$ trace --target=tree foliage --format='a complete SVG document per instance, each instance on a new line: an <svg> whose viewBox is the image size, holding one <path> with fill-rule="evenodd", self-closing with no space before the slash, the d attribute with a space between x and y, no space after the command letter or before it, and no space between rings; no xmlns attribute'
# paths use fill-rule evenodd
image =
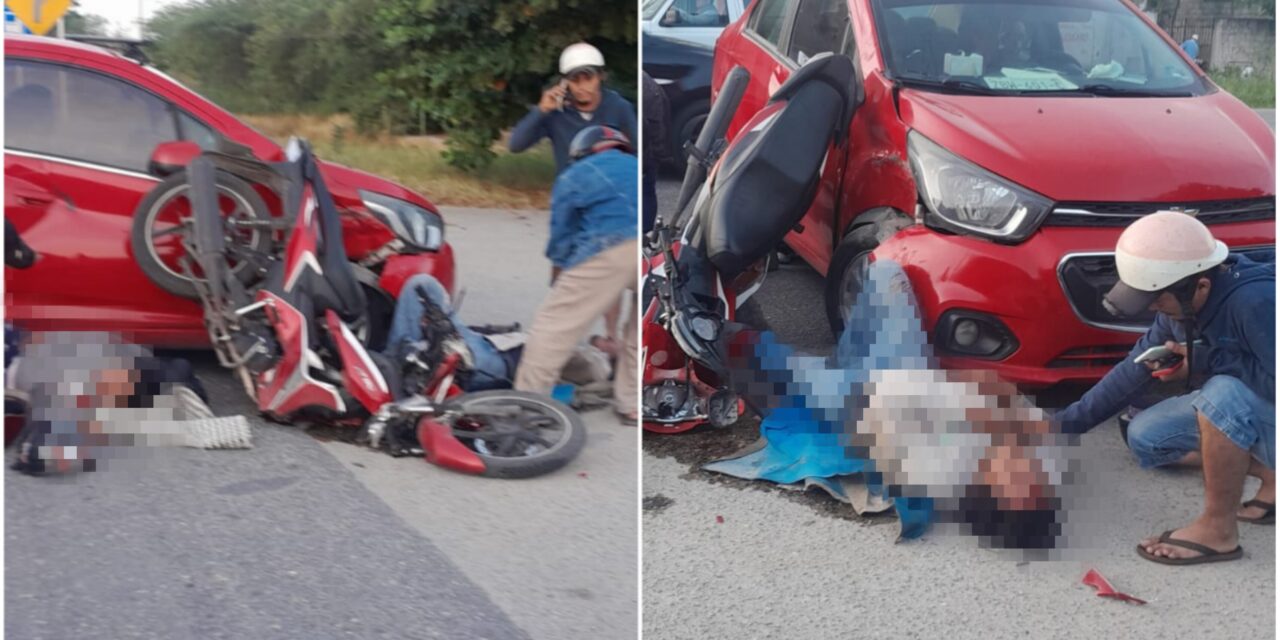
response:
<svg viewBox="0 0 1280 640"><path fill-rule="evenodd" d="M373 4L364 0L199 0L193 3L167 6L148 23L156 63L194 86L224 107L243 112L291 111L352 113L361 127L402 131L427 128L448 133L450 162L465 169L486 165L493 157L490 148L503 129L512 125L537 98L543 85L554 75L561 48L584 39L600 47L610 68L610 85L634 101L636 83L635 0L381 0Z"/></svg>

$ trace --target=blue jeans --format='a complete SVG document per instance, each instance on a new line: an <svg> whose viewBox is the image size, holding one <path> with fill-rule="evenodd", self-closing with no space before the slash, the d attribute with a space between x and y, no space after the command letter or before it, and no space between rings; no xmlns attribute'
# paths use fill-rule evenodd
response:
<svg viewBox="0 0 1280 640"><path fill-rule="evenodd" d="M1271 469L1275 469L1275 405L1261 398L1236 377L1218 375L1209 379L1202 388L1188 394L1167 399L1139 413L1131 422L1128 431L1129 446L1142 467L1149 468L1174 463L1188 453L1199 450L1199 433L1197 413L1203 413L1215 427L1240 447Z"/></svg>
<svg viewBox="0 0 1280 640"><path fill-rule="evenodd" d="M448 314L456 330L471 352L474 360L474 373L468 387L490 388L496 383L510 383L511 376L505 360L495 346L487 339L458 320L451 306L449 295L439 281L429 274L419 274L410 278L404 285L397 303L384 353L393 359L403 343L423 340L421 322L424 312L424 304L419 300L417 289L422 288L428 298Z"/></svg>

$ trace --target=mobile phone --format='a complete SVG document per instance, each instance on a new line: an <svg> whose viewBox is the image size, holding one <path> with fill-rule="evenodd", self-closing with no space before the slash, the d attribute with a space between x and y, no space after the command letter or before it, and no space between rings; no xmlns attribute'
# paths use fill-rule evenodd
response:
<svg viewBox="0 0 1280 640"><path fill-rule="evenodd" d="M1175 353L1162 344L1150 348L1145 351L1134 359L1134 363L1141 363L1150 361L1159 362L1165 361L1176 355ZM1203 340L1197 340L1192 344L1198 347L1204 345Z"/></svg>

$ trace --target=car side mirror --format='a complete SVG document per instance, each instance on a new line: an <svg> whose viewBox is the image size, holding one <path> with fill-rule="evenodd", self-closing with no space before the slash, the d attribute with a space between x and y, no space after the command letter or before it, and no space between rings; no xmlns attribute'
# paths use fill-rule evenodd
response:
<svg viewBox="0 0 1280 640"><path fill-rule="evenodd" d="M660 22L660 26L669 27L679 24L679 15L676 9L672 6L665 14Z"/></svg>
<svg viewBox="0 0 1280 640"><path fill-rule="evenodd" d="M169 141L157 145L151 155L148 165L148 173L161 178L167 177L184 169L189 162L203 152L197 143L189 141Z"/></svg>

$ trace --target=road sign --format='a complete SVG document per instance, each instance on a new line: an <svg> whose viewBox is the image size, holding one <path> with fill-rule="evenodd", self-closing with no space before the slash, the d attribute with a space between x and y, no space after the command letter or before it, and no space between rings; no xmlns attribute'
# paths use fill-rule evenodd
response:
<svg viewBox="0 0 1280 640"><path fill-rule="evenodd" d="M6 0L6 8L14 14L32 32L38 35L44 35L54 27L62 16L70 9L72 0Z"/></svg>
<svg viewBox="0 0 1280 640"><path fill-rule="evenodd" d="M17 16L6 8L4 13L5 19L5 34L29 34L32 32L24 26L22 22L18 20Z"/></svg>

